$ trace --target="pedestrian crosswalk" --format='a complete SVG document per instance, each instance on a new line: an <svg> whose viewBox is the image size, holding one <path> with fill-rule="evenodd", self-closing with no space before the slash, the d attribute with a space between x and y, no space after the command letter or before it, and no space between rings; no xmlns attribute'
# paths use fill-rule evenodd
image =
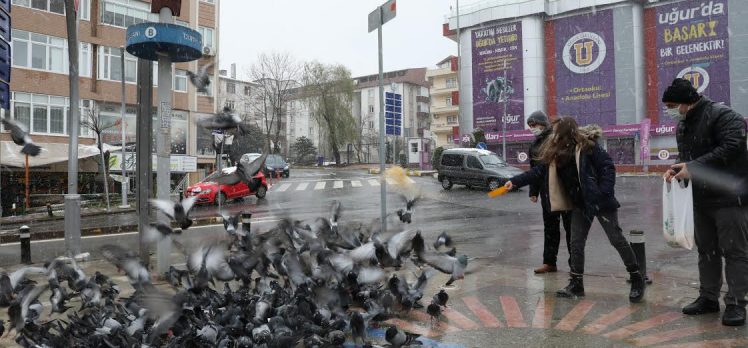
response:
<svg viewBox="0 0 748 348"><path fill-rule="evenodd" d="M347 188L358 188L379 187L381 184L378 178L365 179L359 178L360 179L342 180L331 180L309 181L285 182L279 182L272 186L269 191L274 192L303 191L318 191L331 189L336 190ZM398 185L393 181L389 179L387 181L388 185ZM415 183L414 179L408 178L405 179L410 183Z"/></svg>

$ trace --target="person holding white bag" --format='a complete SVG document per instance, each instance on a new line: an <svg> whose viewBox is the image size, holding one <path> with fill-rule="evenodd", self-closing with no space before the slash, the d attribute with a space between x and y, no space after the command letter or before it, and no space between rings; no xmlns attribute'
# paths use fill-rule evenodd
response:
<svg viewBox="0 0 748 348"><path fill-rule="evenodd" d="M748 285L748 148L746 142L746 123L741 115L721 103L715 102L699 94L688 80L677 78L664 92L662 100L669 116L678 122L677 130L678 162L663 175L666 181L690 179L692 187L695 242L698 250L698 262L700 286L699 297L691 304L683 308L683 314L692 315L719 312L719 297L722 284L722 259L725 259L725 273L728 289L724 299L726 307L722 317L722 324L728 326L745 326Z"/></svg>

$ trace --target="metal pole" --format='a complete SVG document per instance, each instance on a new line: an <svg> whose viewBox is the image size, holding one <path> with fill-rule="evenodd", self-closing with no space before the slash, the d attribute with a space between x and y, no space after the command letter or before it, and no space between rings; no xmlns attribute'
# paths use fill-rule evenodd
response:
<svg viewBox="0 0 748 348"><path fill-rule="evenodd" d="M2 184L2 176L0 175L0 218L2 218L3 214L2 198L1 189L3 185ZM6 110L4 109L0 109L0 118L5 118L6 114ZM2 143L0 140L0 155L2 152ZM2 162L0 158L0 172L1 174L2 168Z"/></svg>
<svg viewBox="0 0 748 348"><path fill-rule="evenodd" d="M386 210L386 180L384 180L385 162L386 157L385 140L385 134L384 103L384 91L383 58L382 29L383 10L380 5L379 10L378 46L379 70L379 136L380 168L380 175L382 178L380 188L381 216L382 232L387 231Z"/></svg>
<svg viewBox="0 0 748 348"><path fill-rule="evenodd" d="M108 184L107 171L108 163L105 163L105 158L103 152L104 151L100 151L100 154L102 166L102 174L104 179L105 201L106 199L107 212L110 211L109 193L108 188ZM103 149L103 143L99 144Z"/></svg>
<svg viewBox="0 0 748 348"><path fill-rule="evenodd" d="M121 190L122 202L120 208L129 208L127 195L129 191L129 187L127 179L125 162L126 158L126 124L125 120L126 104L126 95L125 72L125 48L121 46L121 69L122 73L121 88L121 134L122 138L121 141L122 145L121 154L121 167L122 177Z"/></svg>
<svg viewBox="0 0 748 348"><path fill-rule="evenodd" d="M225 141L226 140L226 136L225 131L224 131L219 152L219 153L217 166L219 174L222 170L222 159ZM216 197L218 205L218 211L220 212L222 207L222 203L220 199L220 185L218 185L218 192L216 193ZM269 175L272 176L272 174Z"/></svg>
<svg viewBox="0 0 748 348"><path fill-rule="evenodd" d="M170 57L164 54L159 54L158 61L158 116L157 153L157 198L161 200L170 200L170 144L172 84L172 73L171 75L172 63ZM164 274L168 269L170 265L169 259L171 252L171 237L166 237L161 239L157 244L157 274ZM159 19L161 23L166 23L173 24L172 10L168 7L164 7L160 9ZM168 217L162 213L158 213L158 220L166 224L170 223Z"/></svg>
<svg viewBox="0 0 748 348"><path fill-rule="evenodd" d="M504 102L502 124L502 152L503 160L507 162L506 145L506 129L507 111L507 107L509 100L506 95L507 85L507 71L506 58L503 64L503 74L504 82L503 91L501 91L501 95L505 99Z"/></svg>
<svg viewBox="0 0 748 348"><path fill-rule="evenodd" d="M456 23L457 27L456 31L457 35L458 55L457 79L458 89L458 95L461 102L463 98L461 91L462 90L461 83L461 70L462 66L461 57L461 48L460 17L459 0L456 0L456 15L457 21ZM458 123L460 130L459 136L461 140L462 135L466 132L468 128L467 121L463 119L462 110L460 103L458 105Z"/></svg>
<svg viewBox="0 0 748 348"><path fill-rule="evenodd" d="M136 183L137 187L136 194L136 200L139 236L139 250L141 262L147 266L150 262L149 245L143 233L148 228L150 221L149 199L152 198L152 126L153 122L152 107L152 62L144 59L138 59L137 100L138 109L136 119Z"/></svg>
<svg viewBox="0 0 748 348"><path fill-rule="evenodd" d="M77 33L77 16L75 8L75 0L65 0L67 34L68 40L69 69L70 109L67 122L69 138L68 161L68 185L64 208L65 217L64 221L65 233L65 243L68 254L74 256L80 253L81 249L80 216L80 196L78 192L78 142L80 122L79 97L79 86L78 55L79 45Z"/></svg>
<svg viewBox="0 0 748 348"><path fill-rule="evenodd" d="M29 156L27 153L25 156L25 209L27 210L27 214L30 207L30 183L29 178L30 180L29 169Z"/></svg>

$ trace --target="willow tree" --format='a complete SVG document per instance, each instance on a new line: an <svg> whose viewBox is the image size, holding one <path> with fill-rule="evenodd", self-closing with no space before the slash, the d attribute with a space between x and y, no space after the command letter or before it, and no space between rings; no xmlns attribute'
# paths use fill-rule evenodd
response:
<svg viewBox="0 0 748 348"><path fill-rule="evenodd" d="M304 98L307 102L315 120L323 129L328 143L331 148L336 164L340 164L340 148L355 141L357 137L357 123L352 114L352 102L354 90L354 86L350 70L341 65L328 65L316 61L305 64L303 79Z"/></svg>

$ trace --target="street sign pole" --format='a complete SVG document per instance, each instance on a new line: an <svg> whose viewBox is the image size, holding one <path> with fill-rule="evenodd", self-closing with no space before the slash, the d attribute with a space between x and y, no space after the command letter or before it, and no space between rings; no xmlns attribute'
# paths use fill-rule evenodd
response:
<svg viewBox="0 0 748 348"><path fill-rule="evenodd" d="M380 191L381 219L382 233L385 233L387 229L386 212L386 187L387 183L384 177L386 155L385 142L385 131L386 133L384 114L384 89L383 66L382 20L383 16L383 7L378 7L379 17L378 38L379 89L379 125L380 130L379 134L380 150L380 174L382 178L381 182Z"/></svg>
<svg viewBox="0 0 748 348"><path fill-rule="evenodd" d="M125 47L121 46L121 57L120 64L122 73L121 86L121 134L122 140L121 138L122 147L121 151L122 155L121 166L122 179L121 186L121 200L122 202L120 208L129 208L127 194L129 193L125 161L126 157L125 155L126 145L126 124L125 120L126 104L126 96L125 71Z"/></svg>
<svg viewBox="0 0 748 348"><path fill-rule="evenodd" d="M385 162L386 158L385 137L386 130L384 112L384 85L383 60L382 25L396 16L396 0L390 0L369 14L368 19L368 23L369 33L377 29L378 35L378 48L379 70L379 139L380 175L382 178L380 187L382 232L386 232L386 180L384 180Z"/></svg>
<svg viewBox="0 0 748 348"><path fill-rule="evenodd" d="M136 119L136 164L135 168L136 188L136 202L138 221L140 261L147 266L150 262L149 245L145 237L145 232L149 225L150 221L149 217L150 213L149 201L152 197L152 156L151 152L152 146L152 77L152 62L139 57L137 73L137 101L138 109Z"/></svg>
<svg viewBox="0 0 748 348"><path fill-rule="evenodd" d="M77 18L74 0L65 0L69 63L70 111L68 117L69 146L68 153L68 177L67 192L64 198L64 208L65 246L70 258L81 253L81 241L80 196L78 192L78 140L80 120L79 97L78 51Z"/></svg>
<svg viewBox="0 0 748 348"><path fill-rule="evenodd" d="M170 143L171 120L172 78L172 62L170 57L165 54L160 54L158 58L158 124L157 143L157 198L161 200L170 200ZM162 275L167 272L170 265L171 243L171 237L162 238L157 244L157 273ZM160 22L172 24L173 20L171 8L165 6L160 9L159 16ZM164 213L158 213L158 220L163 223L170 224L169 219Z"/></svg>

